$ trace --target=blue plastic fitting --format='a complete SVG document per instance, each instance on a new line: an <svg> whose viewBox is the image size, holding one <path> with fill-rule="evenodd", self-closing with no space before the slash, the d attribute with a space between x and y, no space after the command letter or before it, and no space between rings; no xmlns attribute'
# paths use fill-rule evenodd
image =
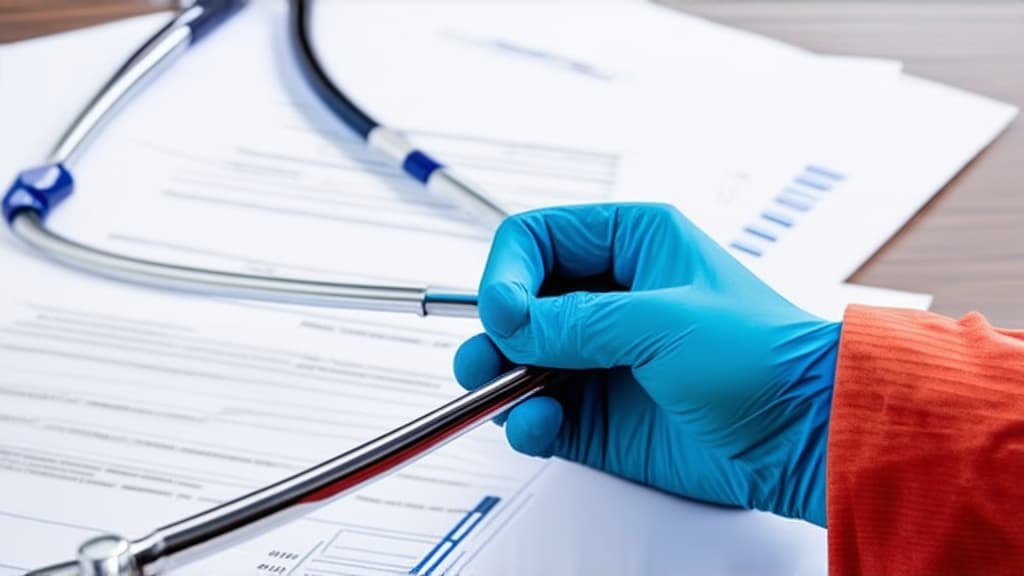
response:
<svg viewBox="0 0 1024 576"><path fill-rule="evenodd" d="M402 165L404 171L418 181L425 184L433 172L443 166L426 154L418 150L414 150L406 156Z"/></svg>
<svg viewBox="0 0 1024 576"><path fill-rule="evenodd" d="M188 25L191 30L191 44L195 44L203 39L217 27L242 9L246 4L246 0L197 0L196 4L201 5L205 8L204 12Z"/></svg>
<svg viewBox="0 0 1024 576"><path fill-rule="evenodd" d="M56 163L37 167L20 172L5 194L2 205L3 215L7 222L11 223L16 215L23 210L32 210L44 221L48 212L72 193L74 182L71 174L61 163Z"/></svg>

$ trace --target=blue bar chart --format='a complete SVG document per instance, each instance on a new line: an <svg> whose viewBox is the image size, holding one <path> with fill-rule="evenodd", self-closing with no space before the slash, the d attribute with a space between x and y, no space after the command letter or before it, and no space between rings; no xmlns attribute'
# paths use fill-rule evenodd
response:
<svg viewBox="0 0 1024 576"><path fill-rule="evenodd" d="M843 173L833 169L815 165L807 165L772 197L770 201L755 218L745 224L729 243L729 247L734 253L747 257L762 258L770 251L772 246L780 242L791 229L799 225L800 221L807 217L823 202L840 188L846 177Z"/></svg>
<svg viewBox="0 0 1024 576"><path fill-rule="evenodd" d="M342 576L388 574L410 574L420 576L435 576L442 573L457 557L452 555L482 523L485 517L494 512L502 498L487 494L475 506L462 513L458 520L440 536L421 531L356 524L334 523L338 526L331 536L305 551L282 552L277 550L268 553L258 568L260 574L285 574L295 576Z"/></svg>
<svg viewBox="0 0 1024 576"><path fill-rule="evenodd" d="M494 496L485 496L476 507L465 515L445 536L409 573L425 576L431 576L438 567L496 505L501 500Z"/></svg>

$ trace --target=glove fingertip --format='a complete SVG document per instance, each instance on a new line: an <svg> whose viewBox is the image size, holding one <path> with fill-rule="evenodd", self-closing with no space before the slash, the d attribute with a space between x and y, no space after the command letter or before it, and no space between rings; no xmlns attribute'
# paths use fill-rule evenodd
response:
<svg viewBox="0 0 1024 576"><path fill-rule="evenodd" d="M472 390L479 387L499 375L505 367L504 359L486 334L478 334L464 341L456 351L453 361L453 372L458 383L467 390Z"/></svg>
<svg viewBox="0 0 1024 576"><path fill-rule="evenodd" d="M551 455L553 445L561 428L563 417L563 409L557 400L549 397L530 398L511 411L505 424L506 436L511 446L516 450L527 455L547 457Z"/></svg>
<svg viewBox="0 0 1024 576"><path fill-rule="evenodd" d="M479 299L479 317L487 332L502 338L507 338L513 334L521 327L526 324L529 313L529 294L522 285L510 282L505 282L486 285L481 288Z"/></svg>

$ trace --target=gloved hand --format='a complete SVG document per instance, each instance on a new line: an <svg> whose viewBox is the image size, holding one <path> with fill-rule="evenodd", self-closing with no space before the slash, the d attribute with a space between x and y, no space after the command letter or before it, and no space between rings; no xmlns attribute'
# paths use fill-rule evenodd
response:
<svg viewBox="0 0 1024 576"><path fill-rule="evenodd" d="M710 502L764 510L825 525L825 463L827 435L840 324L824 321L799 309L774 292L670 206L632 204L583 206L540 210L508 218L497 231L479 291L479 311L486 332L465 342L455 356L455 374L461 385L472 390L517 363L579 371L575 378L510 410L505 425L508 442L519 451L536 456L559 456L678 495Z"/></svg>

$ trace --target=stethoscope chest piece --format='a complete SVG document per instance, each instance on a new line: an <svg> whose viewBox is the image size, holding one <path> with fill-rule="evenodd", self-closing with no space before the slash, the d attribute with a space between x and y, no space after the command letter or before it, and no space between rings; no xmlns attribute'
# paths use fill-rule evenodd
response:
<svg viewBox="0 0 1024 576"><path fill-rule="evenodd" d="M119 536L108 534L89 539L80 546L78 552L78 567L80 576L142 576L131 551L131 546L128 540Z"/></svg>

